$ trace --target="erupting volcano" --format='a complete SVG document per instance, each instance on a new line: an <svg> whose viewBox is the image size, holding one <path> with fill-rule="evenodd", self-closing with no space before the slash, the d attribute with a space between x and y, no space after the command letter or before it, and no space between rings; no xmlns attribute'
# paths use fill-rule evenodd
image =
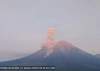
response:
<svg viewBox="0 0 100 71"><path fill-rule="evenodd" d="M1 61L0 66L10 66L8 65L13 66L11 65L16 66L22 66L20 65L25 66L54 66L56 67L56 71L100 71L100 59L94 56L93 55L86 52L74 46L70 43L67 42L63 40L61 41L57 41L54 39L55 29L56 28L49 28L48 31L48 37L46 42L40 50L35 53L23 58L14 60L12 61L2 62Z"/></svg>
<svg viewBox="0 0 100 71"><path fill-rule="evenodd" d="M47 31L48 34L47 39L44 45L43 46L46 50L47 48L47 52L45 56L45 57L49 56L53 51L55 44L56 46L56 41L54 37L55 36L55 32L56 32L55 28L51 27L49 28L48 29L48 33Z"/></svg>

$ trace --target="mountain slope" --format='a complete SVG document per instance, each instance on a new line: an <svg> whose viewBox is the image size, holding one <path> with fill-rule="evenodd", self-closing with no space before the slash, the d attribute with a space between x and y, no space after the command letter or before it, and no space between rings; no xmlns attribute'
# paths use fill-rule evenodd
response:
<svg viewBox="0 0 100 71"><path fill-rule="evenodd" d="M95 56L99 58L100 58L100 54L96 54Z"/></svg>
<svg viewBox="0 0 100 71"><path fill-rule="evenodd" d="M55 44L57 45L52 46L54 47L48 48L44 46L43 45L42 49L31 55L20 59L18 59L11 61L4 62L0 63L0 66L5 66L9 65L13 66L11 65L15 66L17 65L28 66L47 66L45 65L50 66L56 66L57 71L77 71L75 70L80 71L100 71L100 60L94 56L85 52L86 51L83 51L69 43L65 41L60 41Z"/></svg>

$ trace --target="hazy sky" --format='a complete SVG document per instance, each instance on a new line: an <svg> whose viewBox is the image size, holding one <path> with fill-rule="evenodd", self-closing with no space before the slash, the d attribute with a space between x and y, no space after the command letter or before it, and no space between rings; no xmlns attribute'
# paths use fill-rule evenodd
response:
<svg viewBox="0 0 100 71"><path fill-rule="evenodd" d="M65 40L72 43L74 45L88 52L93 54L100 53L100 12L100 0L0 0L0 60L4 60L11 59L18 57L24 56L32 53L36 51L41 47L47 36L47 31L48 27L52 26L56 28L57 32L56 33L56 38L54 39L61 40Z"/></svg>

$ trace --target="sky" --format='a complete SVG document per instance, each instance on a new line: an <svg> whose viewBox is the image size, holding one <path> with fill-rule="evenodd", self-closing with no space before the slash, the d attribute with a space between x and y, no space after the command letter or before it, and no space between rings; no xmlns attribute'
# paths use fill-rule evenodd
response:
<svg viewBox="0 0 100 71"><path fill-rule="evenodd" d="M81 49L89 53L94 54L100 54L100 13L100 0L0 0L0 61L9 60L17 58L23 57L35 52L40 49L43 43L46 39L47 35L47 31L49 27L54 27L56 30L55 40L64 40L69 42Z"/></svg>

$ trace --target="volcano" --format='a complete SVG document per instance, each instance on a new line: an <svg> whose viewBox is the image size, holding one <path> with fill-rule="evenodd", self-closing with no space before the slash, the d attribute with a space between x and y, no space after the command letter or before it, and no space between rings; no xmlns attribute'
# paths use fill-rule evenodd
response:
<svg viewBox="0 0 100 71"><path fill-rule="evenodd" d="M43 45L41 49L35 53L30 55L23 58L18 59L10 61L2 62L1 61L0 66L54 66L56 67L56 71L100 71L100 59L97 58L91 54L88 53L80 49L65 41L59 41L57 42L56 43L56 44L49 48L48 47Z"/></svg>

